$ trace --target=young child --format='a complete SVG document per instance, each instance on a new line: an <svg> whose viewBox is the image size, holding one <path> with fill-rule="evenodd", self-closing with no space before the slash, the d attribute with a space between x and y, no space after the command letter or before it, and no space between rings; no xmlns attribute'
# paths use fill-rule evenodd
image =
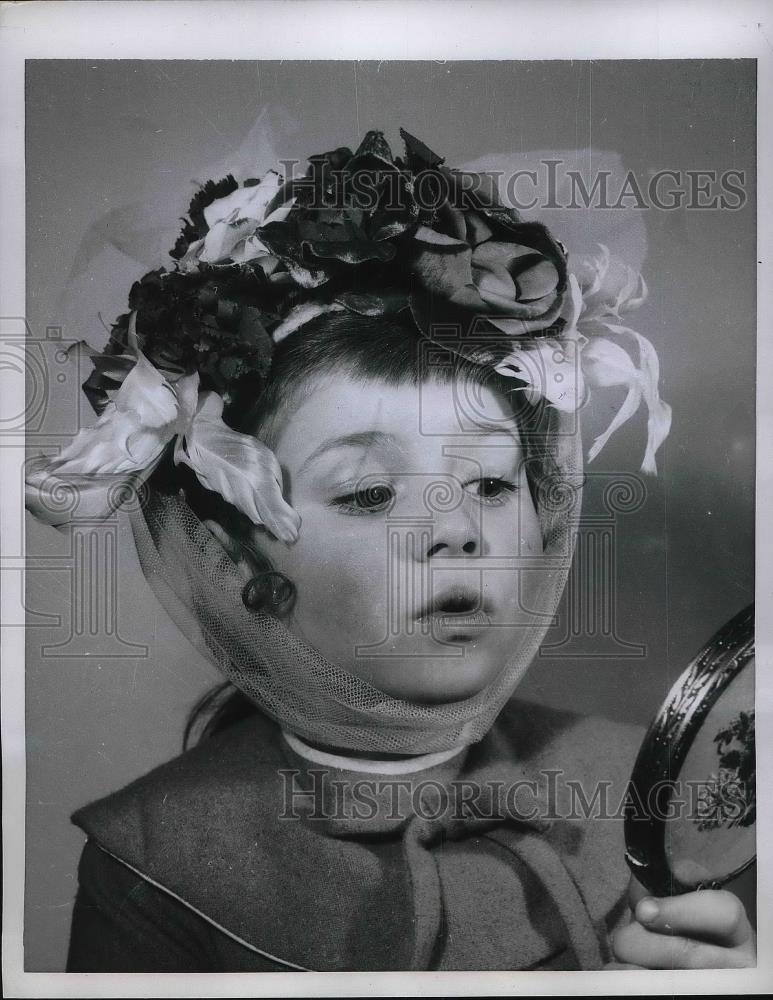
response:
<svg viewBox="0 0 773 1000"><path fill-rule="evenodd" d="M564 249L543 227L503 210L472 176L446 170L438 156L406 134L406 160L394 160L380 133L369 133L355 154L343 149L314 158L304 181L211 185L193 202L173 272L145 276L86 386L102 415L52 466L31 476L30 508L56 524L45 493L67 477L80 477L84 513L115 507L118 483L144 489L144 505L131 517L143 570L171 615L223 670L228 680L196 707L185 738L200 730L198 745L120 791L78 811L73 820L86 832L67 967L71 971L215 971L730 967L754 964L753 934L736 896L716 890L654 901L628 880L620 808L642 734L640 729L536 706L511 697L552 620L568 572L579 513L582 461L576 414L590 387L625 383L629 398L610 432L645 399L650 415L645 472L668 429L669 410L657 396L657 360L650 344L619 321L642 297L638 278L603 254L569 272ZM607 809L585 808L603 782ZM624 348L630 342L642 353L638 368Z"/></svg>

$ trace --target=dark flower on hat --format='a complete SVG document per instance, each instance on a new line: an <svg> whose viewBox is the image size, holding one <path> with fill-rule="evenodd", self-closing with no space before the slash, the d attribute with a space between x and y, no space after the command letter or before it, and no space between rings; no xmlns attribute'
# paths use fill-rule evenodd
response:
<svg viewBox="0 0 773 1000"><path fill-rule="evenodd" d="M418 284L411 297L413 315L423 332L432 337L432 325L456 326L474 354L480 354L474 343L475 335L500 331L509 338L547 334L559 318L567 288L566 251L542 223L523 222L517 212L501 206L491 177L448 169L435 153L403 131L408 161L414 171L414 185L422 200L434 194L435 204L426 224L420 225L414 234L410 269Z"/></svg>

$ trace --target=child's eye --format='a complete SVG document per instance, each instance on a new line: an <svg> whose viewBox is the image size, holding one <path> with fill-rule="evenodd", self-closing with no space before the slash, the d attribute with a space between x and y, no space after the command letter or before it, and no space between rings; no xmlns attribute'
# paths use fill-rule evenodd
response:
<svg viewBox="0 0 773 1000"><path fill-rule="evenodd" d="M475 495L490 505L497 505L506 503L510 495L518 491L518 486L508 480L498 477L488 477L475 480L467 485Z"/></svg>
<svg viewBox="0 0 773 1000"><path fill-rule="evenodd" d="M332 499L329 504L346 513L359 514L381 513L387 511L393 504L395 498L394 489L387 483L371 483L346 494Z"/></svg>

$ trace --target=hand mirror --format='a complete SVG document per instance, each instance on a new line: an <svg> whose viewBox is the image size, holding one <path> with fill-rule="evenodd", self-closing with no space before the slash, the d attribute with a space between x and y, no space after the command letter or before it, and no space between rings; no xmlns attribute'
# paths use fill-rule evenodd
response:
<svg viewBox="0 0 773 1000"><path fill-rule="evenodd" d="M636 878L655 896L668 896L705 888L719 888L754 863L756 848L754 653L754 605L734 616L706 645L677 680L645 736L632 773L625 804L626 860Z"/></svg>

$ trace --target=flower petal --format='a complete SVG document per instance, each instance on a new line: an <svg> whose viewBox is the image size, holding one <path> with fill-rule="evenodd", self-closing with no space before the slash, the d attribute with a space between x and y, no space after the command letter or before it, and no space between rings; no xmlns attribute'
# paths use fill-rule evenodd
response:
<svg viewBox="0 0 773 1000"><path fill-rule="evenodd" d="M269 213L266 217L261 220L261 226L276 222L284 222L297 200L295 197L292 197Z"/></svg>
<svg viewBox="0 0 773 1000"><path fill-rule="evenodd" d="M629 354L620 346L605 338L597 337L590 340L582 352L582 365L585 378L590 387L608 387L628 384L638 378L638 371Z"/></svg>
<svg viewBox="0 0 773 1000"><path fill-rule="evenodd" d="M195 372L190 375L177 379L174 385L178 408L178 413L174 428L174 433L181 433L193 418L198 404L199 390L199 374Z"/></svg>
<svg viewBox="0 0 773 1000"><path fill-rule="evenodd" d="M278 172L269 170L258 185L241 186L224 197L214 201L203 210L204 218L210 229L218 222L231 216L234 211L238 213L237 218L252 219L260 222L263 218L267 207L281 186L281 181Z"/></svg>
<svg viewBox="0 0 773 1000"><path fill-rule="evenodd" d="M137 347L136 315L134 311L130 317L127 332L127 345L136 358L136 362L93 426L81 429L70 443L50 465L58 475L105 475L140 470L155 462L173 436L180 417L181 404L191 412L195 405L193 401L198 388L198 374L177 378L173 386Z"/></svg>
<svg viewBox="0 0 773 1000"><path fill-rule="evenodd" d="M567 287L564 292L559 316L565 321L564 336L574 338L578 336L577 324L583 308L583 295L578 281L575 275L571 274L568 277Z"/></svg>
<svg viewBox="0 0 773 1000"><path fill-rule="evenodd" d="M641 467L642 472L653 475L657 475L657 469L655 455L658 449L670 432L672 413L671 407L664 401L658 398L654 403L649 403L648 424L648 435L644 458Z"/></svg>
<svg viewBox="0 0 773 1000"><path fill-rule="evenodd" d="M589 450L587 458L588 462L593 461L605 445L613 433L635 414L639 407L642 396L641 386L635 378L629 382L628 392L622 405L605 431L595 439Z"/></svg>
<svg viewBox="0 0 773 1000"><path fill-rule="evenodd" d="M413 236L418 242L433 245L467 247L466 241L440 232L426 225L420 225Z"/></svg>
<svg viewBox="0 0 773 1000"><path fill-rule="evenodd" d="M173 422L177 414L176 394L171 384L154 365L140 352L135 366L124 380L113 401L116 409L119 413L136 413L144 426L154 429L160 429Z"/></svg>
<svg viewBox="0 0 773 1000"><path fill-rule="evenodd" d="M199 253L199 261L213 264L227 260L234 249L243 239L254 234L256 227L256 221L250 218L240 219L234 215L227 219L216 222L204 238L204 244Z"/></svg>
<svg viewBox="0 0 773 1000"><path fill-rule="evenodd" d="M600 253L596 255L587 255L579 258L573 269L582 287L586 314L589 318L618 317L620 313L629 313L638 308L647 298L647 287L641 275L630 267L621 259L613 256L605 245L599 243Z"/></svg>
<svg viewBox="0 0 773 1000"><path fill-rule="evenodd" d="M488 240L475 247L472 258L472 264L477 267L503 266L508 269L521 258L535 254L535 248L513 242L505 242Z"/></svg>
<svg viewBox="0 0 773 1000"><path fill-rule="evenodd" d="M635 311L645 300L648 292L646 284L640 274L625 266L623 278L616 294L613 309L615 313Z"/></svg>
<svg viewBox="0 0 773 1000"><path fill-rule="evenodd" d="M274 343L278 343L305 323L321 315L329 312L344 311L344 306L338 303L314 302L306 302L297 305L291 309L279 325L273 330L272 337Z"/></svg>
<svg viewBox="0 0 773 1000"><path fill-rule="evenodd" d="M541 314L535 309L536 315L520 317L509 315L495 315L492 311L487 312L486 319L495 327L514 339L521 339L533 333L545 330L550 325L558 318L560 309L560 301L555 301L548 311Z"/></svg>
<svg viewBox="0 0 773 1000"><path fill-rule="evenodd" d="M555 290L557 286L559 277L557 269L550 261L543 260L517 275L516 281L519 299L528 301L542 298Z"/></svg>
<svg viewBox="0 0 773 1000"><path fill-rule="evenodd" d="M465 213L466 232L466 240L470 246L475 247L490 239L493 234L491 229L487 224L484 218L479 212L473 211L469 211Z"/></svg>
<svg viewBox="0 0 773 1000"><path fill-rule="evenodd" d="M143 469L121 474L80 475L61 474L47 458L31 463L25 477L25 507L39 522L62 529L78 521L102 521L115 512L123 501L136 494L143 481L147 479L161 458L160 454L156 462Z"/></svg>
<svg viewBox="0 0 773 1000"><path fill-rule="evenodd" d="M54 465L58 473L84 474L106 474L140 469L153 462L160 454L173 435L178 408L176 391L154 366L141 354L139 360L93 426L82 429L57 458Z"/></svg>
<svg viewBox="0 0 773 1000"><path fill-rule="evenodd" d="M651 474L656 474L655 453L668 435L670 431L672 411L669 405L660 399L658 386L659 378L659 360L654 347L647 338L628 327L616 324L607 324L610 332L634 342L638 346L640 357L640 376L643 396L648 408L648 433L646 449L641 471Z"/></svg>
<svg viewBox="0 0 773 1000"><path fill-rule="evenodd" d="M260 240L256 235L250 235L235 245L229 256L230 261L236 264L241 263L246 263L264 257L270 256L270 251ZM276 261L278 258L272 258Z"/></svg>
<svg viewBox="0 0 773 1000"><path fill-rule="evenodd" d="M588 299L599 291L609 266L610 258L610 252L607 246L603 244L598 244L601 253L596 255L583 255L577 258L577 262L573 264L572 271L579 283L584 297Z"/></svg>
<svg viewBox="0 0 773 1000"><path fill-rule="evenodd" d="M222 421L223 400L216 392L201 392L197 411L175 449L175 462L189 465L205 487L218 493L256 524L263 524L280 540L291 542L297 538L301 518L282 497L281 470L274 454L254 437L234 431Z"/></svg>
<svg viewBox="0 0 773 1000"><path fill-rule="evenodd" d="M516 286L507 269L502 266L493 266L489 268L479 268L473 267L473 279L476 286L483 299L488 302L488 295L498 296L506 301L513 302L517 294Z"/></svg>
<svg viewBox="0 0 773 1000"><path fill-rule="evenodd" d="M552 320L557 317L560 306L560 299L553 294L531 301L520 301L491 292L482 293L481 297L489 308L501 315L528 320L538 319L539 323L536 328L546 328ZM548 313L552 313L551 319L547 318Z"/></svg>
<svg viewBox="0 0 773 1000"><path fill-rule="evenodd" d="M653 345L643 336L630 328L608 322L603 324L605 330L621 338L630 340L638 349L640 360L638 367L628 353L618 344L604 337L592 337L582 351L582 367L589 385L601 387L627 384L629 392L623 405L606 431L596 439L589 453L589 461L596 456L612 434L635 413L643 399L648 408L648 437L641 472L656 475L655 453L668 435L671 422L671 407L659 397L658 387L659 375L659 362Z"/></svg>
<svg viewBox="0 0 773 1000"><path fill-rule="evenodd" d="M638 295L633 295L620 305L620 312L627 313L636 309L648 298L649 290L643 275L638 275Z"/></svg>
<svg viewBox="0 0 773 1000"><path fill-rule="evenodd" d="M521 344L494 368L500 374L517 378L530 386L533 392L546 399L559 410L573 413L581 404L585 394L585 388L582 371L577 355L577 343L571 340L565 342L546 338Z"/></svg>
<svg viewBox="0 0 773 1000"><path fill-rule="evenodd" d="M419 252L410 264L410 270L419 280L423 288L450 299L465 286L472 286L471 249L464 244L451 240L444 248L436 251L427 247Z"/></svg>

